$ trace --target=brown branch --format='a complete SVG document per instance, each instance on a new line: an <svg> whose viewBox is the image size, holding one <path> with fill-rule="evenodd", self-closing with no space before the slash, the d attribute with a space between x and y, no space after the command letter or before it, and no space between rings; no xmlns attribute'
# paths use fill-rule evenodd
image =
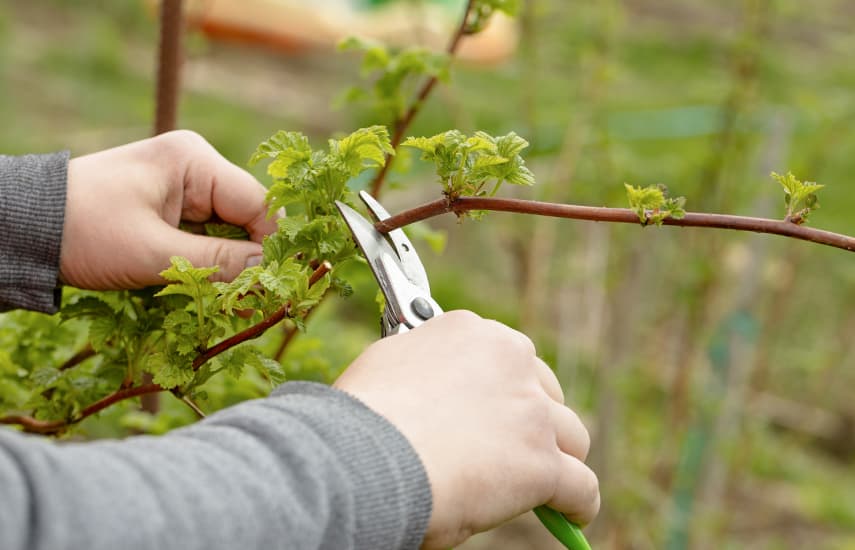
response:
<svg viewBox="0 0 855 550"><path fill-rule="evenodd" d="M207 361L229 349L241 343L261 336L265 331L284 319L288 315L291 305L289 301L282 306L269 316L258 323L224 340L202 352L195 358L192 364L194 370L197 370ZM309 282L310 287L313 285L331 270L332 266L328 261L324 261L315 270L310 277Z"/></svg>
<svg viewBox="0 0 855 550"><path fill-rule="evenodd" d="M75 367L86 360L96 355L95 351L89 343L86 346L76 353L58 368L62 371Z"/></svg>
<svg viewBox="0 0 855 550"><path fill-rule="evenodd" d="M160 38L158 50L156 93L156 106L154 130L155 136L175 129L176 125L182 55L183 20L182 13L183 0L163 0L160 9Z"/></svg>
<svg viewBox="0 0 855 550"><path fill-rule="evenodd" d="M85 408L76 416L69 420L41 421L30 416L14 415L0 417L0 424L20 425L26 432L44 434L56 434L71 425L75 424L92 415L120 401L139 396L165 391L161 385L152 383L130 388L120 389L91 404Z"/></svg>
<svg viewBox="0 0 855 550"><path fill-rule="evenodd" d="M639 218L633 210L622 208L594 207L505 198L471 197L462 197L454 199L444 197L398 214L374 225L379 231L385 233L394 229L444 213L453 212L458 215L471 210L485 210L511 212L554 217L599 221L639 224ZM855 252L855 237L804 226L788 221L720 214L688 212L683 219L666 218L662 224L674 226L716 228L774 234L812 242Z"/></svg>
<svg viewBox="0 0 855 550"><path fill-rule="evenodd" d="M30 416L18 415L9 415L0 418L0 424L15 425L22 427L24 431L29 433L48 434L55 433L67 424L63 421L48 421L38 420Z"/></svg>
<svg viewBox="0 0 855 550"><path fill-rule="evenodd" d="M405 133L420 110L429 95L438 82L438 76L431 76L426 80L403 116L394 121L394 131L391 141L392 148L396 149L403 140ZM461 20L446 49L446 53L452 58L455 54L463 37L467 34L468 21L474 4L474 0L468 0ZM372 182L371 194L378 198L389 169L394 161L394 155L387 154L383 165Z"/></svg>
<svg viewBox="0 0 855 550"><path fill-rule="evenodd" d="M75 423L112 405L123 400L139 396L165 391L167 389L155 383L150 383L139 386L119 390L99 400L85 408L81 412L71 423Z"/></svg>

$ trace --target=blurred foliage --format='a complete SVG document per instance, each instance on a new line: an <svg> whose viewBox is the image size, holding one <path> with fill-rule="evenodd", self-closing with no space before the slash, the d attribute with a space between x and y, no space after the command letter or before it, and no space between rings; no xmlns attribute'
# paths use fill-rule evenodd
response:
<svg viewBox="0 0 855 550"><path fill-rule="evenodd" d="M604 510L589 531L596 548L855 548L855 400L855 263L846 252L775 237L695 229L657 228L524 219L496 213L480 224L456 224L450 215L428 223L448 233L446 252L440 258L421 246L435 297L446 309L465 307L527 331L564 383L569 403L586 418L594 439L590 461L601 477ZM624 181L643 187L662 183L694 209L783 218L780 187L768 175L789 171L824 185L821 209L811 215L812 226L854 234L855 188L848 181L855 168L855 5L845 0L723 0L608 0L600 2L524 1L518 56L492 67L455 66L450 83L428 101L409 134L431 136L455 127L468 136L481 129L494 135L515 131L532 143L527 165L540 181L536 188L503 189L502 193L584 204L625 205ZM152 120L155 23L138 1L0 1L0 149L8 154L69 148L77 155L148 136ZM315 138L381 121L372 109L331 110L330 101L359 78L352 59L321 50L289 58L246 47L213 43L192 48L186 67L180 125L198 131L238 165L245 165L256 144L281 128L301 131ZM378 333L374 283L363 267L353 265L353 298L326 300L282 360L288 375L329 381ZM194 420L185 405L165 397L161 415L144 418L128 404L85 422L80 433L94 438L125 433L128 427L159 432ZM434 174L419 162L409 175L393 174L402 188L390 188L384 201L392 212L437 196ZM227 376L206 390L212 409L266 393L262 383L238 383ZM463 548L515 548L508 538L476 537ZM257 345L273 354L282 336L272 330ZM74 352L57 349L58 362Z"/></svg>

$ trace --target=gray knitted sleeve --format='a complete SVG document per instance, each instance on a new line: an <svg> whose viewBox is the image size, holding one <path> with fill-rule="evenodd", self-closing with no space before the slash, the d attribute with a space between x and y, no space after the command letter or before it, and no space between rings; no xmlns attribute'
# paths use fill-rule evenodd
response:
<svg viewBox="0 0 855 550"><path fill-rule="evenodd" d="M68 151L44 155L28 155L17 157L0 155L0 311L21 308L50 313L58 309L60 294L58 283L59 258L66 194Z"/></svg>
<svg viewBox="0 0 855 550"><path fill-rule="evenodd" d="M158 437L134 437L123 441L56 444L0 428L0 547L4 550L321 550L378 550L417 549L423 539L431 509L430 485L419 458L406 439L390 423L347 394L320 384L288 383L270 398L250 401L222 411L193 426Z"/></svg>

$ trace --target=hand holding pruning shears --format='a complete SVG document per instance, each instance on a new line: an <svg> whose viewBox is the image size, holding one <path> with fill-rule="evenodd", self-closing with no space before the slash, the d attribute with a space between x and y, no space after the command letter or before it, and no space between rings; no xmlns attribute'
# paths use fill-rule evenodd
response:
<svg viewBox="0 0 855 550"><path fill-rule="evenodd" d="M436 377L451 376L454 380L431 380L431 372L419 372L426 384L441 383L471 386L473 409L468 411L454 410L454 403L441 401L426 404L451 430L459 429L459 448L437 449L439 439L424 425L411 429L396 418L420 409L417 403L396 403L393 396L379 396L366 385L364 394L357 392L360 370L372 368L362 356L337 383L372 405L372 400L384 401L389 410L379 410L410 439L425 464L434 494L434 506L425 546L440 548L459 543L473 532L484 530L547 500L553 508L540 506L534 511L544 524L569 550L589 549L578 525L569 521L559 510L582 522L590 521L600 505L595 475L582 463L589 447L588 435L575 413L563 405L563 393L552 371L536 357L531 341L521 334L492 321L486 321L470 313L456 312L445 314L431 296L426 273L411 242L400 229L383 236L371 223L345 204L336 203L364 254L387 302L382 321L383 336L403 334L424 324L417 339L415 334L380 342L386 346L405 346L412 356L430 353L440 362L443 354L469 356L474 369L485 369L485 380L478 379L479 372L467 372L466 365L452 373L436 368ZM366 192L359 195L375 219L386 219L390 215ZM443 329L446 349L425 349L423 339ZM484 363L477 347L487 346L483 353L496 353L492 366ZM475 517L457 520L457 530L449 529L448 524L454 525L454 509ZM477 329L478 338L446 327L452 323L461 329ZM479 407L478 392L484 392L489 405ZM464 429L474 421L484 422L477 431ZM469 441L476 432L478 441Z"/></svg>

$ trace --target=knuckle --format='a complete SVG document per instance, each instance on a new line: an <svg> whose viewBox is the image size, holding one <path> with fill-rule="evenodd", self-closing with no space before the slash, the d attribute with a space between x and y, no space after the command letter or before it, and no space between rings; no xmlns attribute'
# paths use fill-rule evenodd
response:
<svg viewBox="0 0 855 550"><path fill-rule="evenodd" d="M195 131L183 129L179 129L165 133L158 137L165 146L173 150L181 150L185 148L195 148L203 145L207 145L207 141L199 134Z"/></svg>
<svg viewBox="0 0 855 550"><path fill-rule="evenodd" d="M471 324L476 323L482 320L480 316L473 312L468 310L452 310L444 315L451 321L464 324Z"/></svg>
<svg viewBox="0 0 855 550"><path fill-rule="evenodd" d="M535 345L529 337L518 331L496 321L493 321L497 336L501 338L505 345L507 350L515 354L515 356L529 360L536 358L536 352Z"/></svg>
<svg viewBox="0 0 855 550"><path fill-rule="evenodd" d="M532 356L536 356L536 348L532 340L526 335L517 331L513 331L518 335L517 337L518 345L520 346L520 350L527 355Z"/></svg>
<svg viewBox="0 0 855 550"><path fill-rule="evenodd" d="M150 139L153 149L150 154L156 158L160 164L168 164L176 174L182 174L187 170L188 162L195 156L212 148L200 134L190 130L181 129L164 133Z"/></svg>

